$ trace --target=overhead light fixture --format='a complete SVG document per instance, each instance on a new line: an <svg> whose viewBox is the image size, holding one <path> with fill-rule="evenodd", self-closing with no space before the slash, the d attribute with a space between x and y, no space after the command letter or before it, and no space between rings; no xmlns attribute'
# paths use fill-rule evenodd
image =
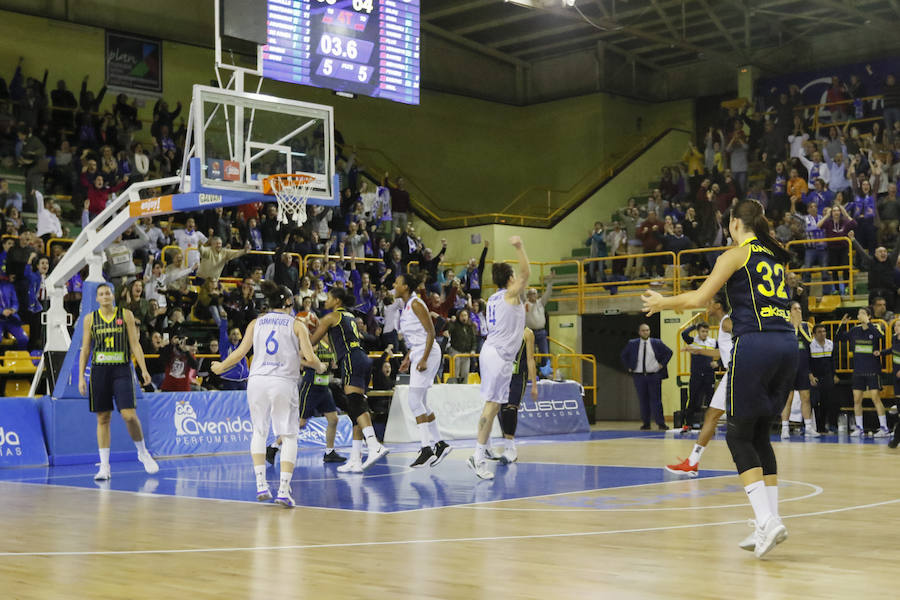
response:
<svg viewBox="0 0 900 600"><path fill-rule="evenodd" d="M555 6L570 7L574 7L576 3L576 0L504 0L504 2L527 8L540 9L547 9L552 8Z"/></svg>

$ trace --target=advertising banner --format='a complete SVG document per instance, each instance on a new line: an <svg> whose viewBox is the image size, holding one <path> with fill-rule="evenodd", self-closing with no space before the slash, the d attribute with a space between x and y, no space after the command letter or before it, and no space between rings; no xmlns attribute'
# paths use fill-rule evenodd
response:
<svg viewBox="0 0 900 600"><path fill-rule="evenodd" d="M105 64L106 82L108 86L158 93L162 93L162 65L161 60L162 50L161 41L132 35L106 31L106 59Z"/></svg>
<svg viewBox="0 0 900 600"><path fill-rule="evenodd" d="M48 456L42 431L39 408L34 399L25 397L18 398L0 398L0 468L31 466L40 466L48 464Z"/></svg>

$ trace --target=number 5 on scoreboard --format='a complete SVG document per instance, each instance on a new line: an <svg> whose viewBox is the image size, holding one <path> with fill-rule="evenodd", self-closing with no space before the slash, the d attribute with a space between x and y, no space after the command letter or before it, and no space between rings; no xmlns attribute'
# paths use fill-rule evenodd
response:
<svg viewBox="0 0 900 600"><path fill-rule="evenodd" d="M322 71L325 75L330 76L333 72L333 59L324 59L322 66Z"/></svg>

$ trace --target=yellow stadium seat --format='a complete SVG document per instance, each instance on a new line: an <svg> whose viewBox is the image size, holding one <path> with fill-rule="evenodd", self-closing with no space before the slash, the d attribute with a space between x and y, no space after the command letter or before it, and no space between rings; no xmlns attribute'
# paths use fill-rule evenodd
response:
<svg viewBox="0 0 900 600"><path fill-rule="evenodd" d="M10 379L5 382L4 389L4 395L7 397L17 397L28 396L31 381L23 379Z"/></svg>
<svg viewBox="0 0 900 600"><path fill-rule="evenodd" d="M480 375L477 373L472 372L468 374L468 383L471 384L480 384Z"/></svg>

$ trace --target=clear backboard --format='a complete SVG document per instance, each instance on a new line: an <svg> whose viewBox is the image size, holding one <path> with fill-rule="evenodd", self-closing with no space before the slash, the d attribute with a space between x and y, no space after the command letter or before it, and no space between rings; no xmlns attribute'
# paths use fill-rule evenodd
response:
<svg viewBox="0 0 900 600"><path fill-rule="evenodd" d="M184 163L182 172L191 176L190 190L184 184L181 191L197 191L198 183L193 179L200 175L199 188L238 192L262 193L262 180L269 175L284 173L301 173L314 177L309 202L315 205L317 200L331 201L336 198L334 163L334 131L332 107L258 94L194 85ZM190 157L198 159L201 173L193 173L188 167Z"/></svg>

